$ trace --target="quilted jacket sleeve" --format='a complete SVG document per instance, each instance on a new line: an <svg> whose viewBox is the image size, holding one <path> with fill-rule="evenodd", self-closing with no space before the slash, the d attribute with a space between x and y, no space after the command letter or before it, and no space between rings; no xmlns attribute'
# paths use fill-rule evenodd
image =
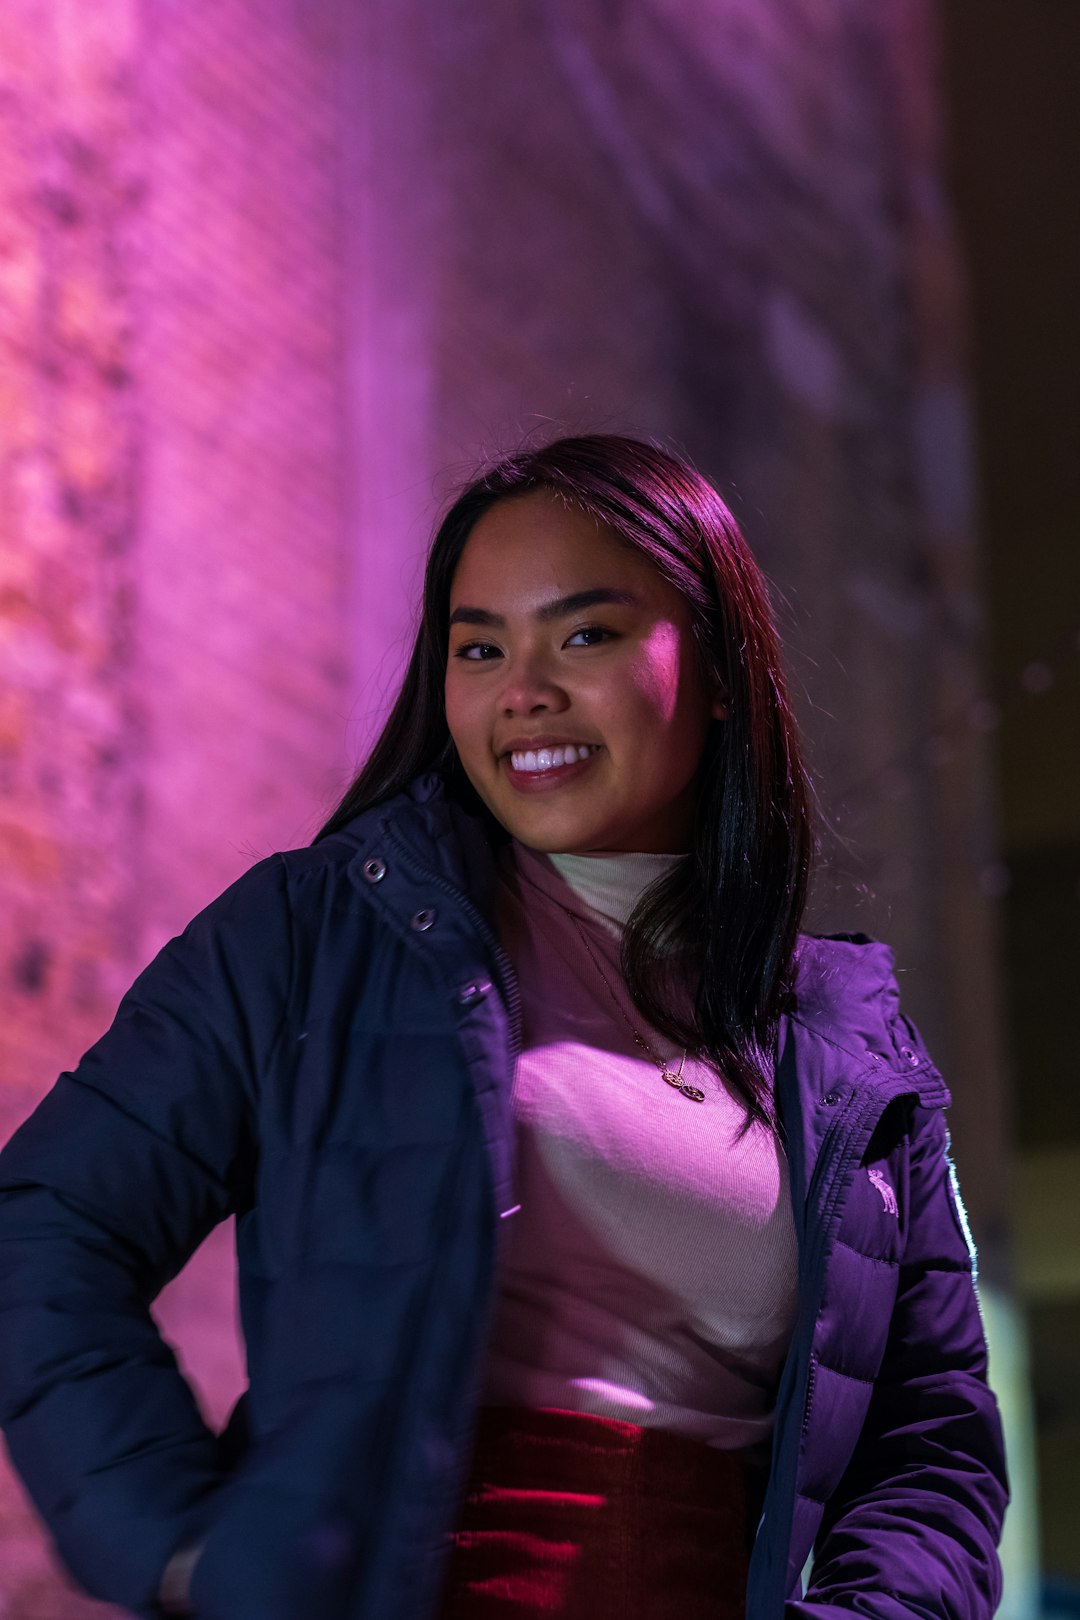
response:
<svg viewBox="0 0 1080 1620"><path fill-rule="evenodd" d="M245 875L162 950L127 993L109 1030L71 1073L65 1073L0 1154L0 1413L11 1457L73 1577L94 1595L152 1615L163 1569L176 1547L198 1540L210 1514L219 1472L218 1447L149 1312L149 1304L212 1228L243 1202L253 1167L253 1081L275 1043L287 999L291 956L284 862L273 856Z"/></svg>
<svg viewBox="0 0 1080 1620"><path fill-rule="evenodd" d="M1000 1596L1000 1572L996 1550L1007 1499L1003 1440L996 1402L986 1383L986 1347L973 1279L973 1260L949 1155L944 1113L939 1109L919 1109L911 1144L908 1235L884 1360L857 1448L840 1486L826 1507L805 1599L787 1604L786 1620L836 1620L854 1614L890 1620L990 1620Z"/></svg>

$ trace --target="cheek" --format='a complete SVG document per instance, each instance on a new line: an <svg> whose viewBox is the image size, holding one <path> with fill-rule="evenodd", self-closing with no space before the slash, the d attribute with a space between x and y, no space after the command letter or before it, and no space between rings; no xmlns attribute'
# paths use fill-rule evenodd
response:
<svg viewBox="0 0 1080 1620"><path fill-rule="evenodd" d="M658 626L641 648L632 670L630 687L637 709L654 722L666 726L672 724L678 711L681 681L681 640L674 626Z"/></svg>
<svg viewBox="0 0 1080 1620"><path fill-rule="evenodd" d="M444 681L444 709L448 729L459 759L467 774L476 787L493 770L494 762L491 749L492 735L492 708L490 698L481 689L484 683L480 680L472 681L466 678L455 681L452 674Z"/></svg>

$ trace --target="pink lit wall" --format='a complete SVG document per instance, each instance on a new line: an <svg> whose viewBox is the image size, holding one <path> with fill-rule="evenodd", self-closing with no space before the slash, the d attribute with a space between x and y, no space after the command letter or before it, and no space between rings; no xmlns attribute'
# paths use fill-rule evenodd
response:
<svg viewBox="0 0 1080 1620"><path fill-rule="evenodd" d="M345 458L342 202L339 173L339 7L231 0L175 5L8 0L0 10L0 274L5 294L0 371L0 762L2 1121L5 1133L109 1022L121 992L162 942L261 853L309 840L345 769L350 696ZM229 1229L220 1229L156 1309L217 1422L243 1380L234 1322ZM71 1620L108 1611L72 1593L56 1570L14 1479L0 1483L0 1613L29 1620Z"/></svg>

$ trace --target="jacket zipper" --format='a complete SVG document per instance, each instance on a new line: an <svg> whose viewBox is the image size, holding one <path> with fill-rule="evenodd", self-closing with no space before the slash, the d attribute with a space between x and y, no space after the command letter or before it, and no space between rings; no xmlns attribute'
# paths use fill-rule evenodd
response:
<svg viewBox="0 0 1080 1620"><path fill-rule="evenodd" d="M522 1026L520 993L512 964L483 915L465 894L448 881L422 866L387 826L386 834L414 876L432 885L459 905L489 949L502 977L506 993L506 1003L510 1021L510 1045L511 1071L515 1065L522 1045ZM427 1304L429 1312L438 1304L440 1278L432 1276ZM459 1482L467 1460L463 1451L458 1458L454 1473Z"/></svg>
<svg viewBox="0 0 1080 1620"><path fill-rule="evenodd" d="M809 1357L806 1391L803 1406L803 1415L801 1431L804 1436L808 1425L816 1378L817 1364L811 1349Z"/></svg>

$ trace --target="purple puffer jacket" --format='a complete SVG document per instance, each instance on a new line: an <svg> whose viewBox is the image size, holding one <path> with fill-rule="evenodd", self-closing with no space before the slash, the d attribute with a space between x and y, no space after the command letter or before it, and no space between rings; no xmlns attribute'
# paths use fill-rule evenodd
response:
<svg viewBox="0 0 1080 1620"><path fill-rule="evenodd" d="M800 1310L779 1393L771 1481L750 1571L747 1617L830 1620L852 1612L885 1620L972 1620L993 1614L1001 1592L996 1549L1007 1498L1003 1443L996 1403L986 1384L986 1345L975 1291L974 1253L949 1154L944 1109L950 1099L914 1028L901 1014L891 951L860 936L802 941L795 1012L785 1021L778 1074L778 1098L790 1165L799 1247ZM801 1596L800 1575L814 1553L807 1592Z"/></svg>
<svg viewBox="0 0 1080 1620"><path fill-rule="evenodd" d="M263 860L166 946L125 997L112 1028L50 1093L0 1155L0 1411L13 1459L73 1576L95 1595L154 1617L162 1572L175 1549L203 1542L191 1592L200 1620L429 1620L467 1465L503 1216L515 1209L510 1085L518 1042L518 990L489 924L496 866L483 831L430 777L316 846ZM777 1082L799 1246L800 1310L778 1394L772 1468L748 1577L747 1620L989 1620L1000 1592L995 1548L1006 1499L1001 1435L944 1123L945 1088L899 1008L888 950L854 938L802 941L794 1010L784 1019ZM211 1228L234 1212L250 1387L222 1440L209 1432L150 1316L149 1303ZM805 1595L799 1577L812 1550L815 1559Z"/></svg>

